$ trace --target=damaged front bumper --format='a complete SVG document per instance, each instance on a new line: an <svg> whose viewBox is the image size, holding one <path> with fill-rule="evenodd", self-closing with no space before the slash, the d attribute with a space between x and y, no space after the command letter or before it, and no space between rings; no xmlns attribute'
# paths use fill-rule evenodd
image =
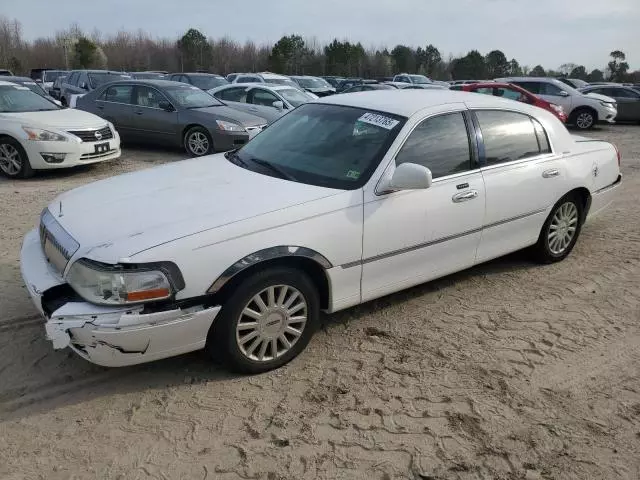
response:
<svg viewBox="0 0 640 480"><path fill-rule="evenodd" d="M21 270L23 278L34 304L47 320L45 327L47 338L51 340L55 349L69 347L88 361L99 365L112 367L132 365L174 356L204 348L209 330L221 308L220 306L208 307L201 305L188 308L177 308L151 313L142 313L145 306L107 307L88 303L78 298L56 304L55 311L45 307L43 299L47 293L65 284L63 278L51 268L42 251L37 230L32 230L25 238L21 253Z"/></svg>

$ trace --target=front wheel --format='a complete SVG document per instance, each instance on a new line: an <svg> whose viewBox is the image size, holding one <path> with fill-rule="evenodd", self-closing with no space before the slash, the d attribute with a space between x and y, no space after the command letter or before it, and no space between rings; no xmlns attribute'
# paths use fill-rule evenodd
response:
<svg viewBox="0 0 640 480"><path fill-rule="evenodd" d="M0 171L6 176L10 178L27 178L33 175L33 171L26 153L19 142L9 137L2 137L0 140Z"/></svg>
<svg viewBox="0 0 640 480"><path fill-rule="evenodd" d="M553 208L543 226L537 243L534 248L538 260L542 263L552 263L560 261L567 257L574 247L580 234L583 209L582 203L578 197L574 195L569 195L562 198Z"/></svg>
<svg viewBox="0 0 640 480"><path fill-rule="evenodd" d="M209 132L203 127L196 126L191 128L185 133L184 140L184 146L188 154L195 157L206 155L213 152L213 143Z"/></svg>
<svg viewBox="0 0 640 480"><path fill-rule="evenodd" d="M594 127L597 121L597 116L592 110L588 109L579 109L572 115L573 119L572 123L580 130L586 130L590 129Z"/></svg>
<svg viewBox="0 0 640 480"><path fill-rule="evenodd" d="M223 307L215 322L208 339L207 348L212 356L217 357L221 352L231 369L245 373L260 373L277 368L289 362L305 349L319 324L319 296L316 287L305 273L294 268L278 267L258 272L243 281L224 303Z"/></svg>

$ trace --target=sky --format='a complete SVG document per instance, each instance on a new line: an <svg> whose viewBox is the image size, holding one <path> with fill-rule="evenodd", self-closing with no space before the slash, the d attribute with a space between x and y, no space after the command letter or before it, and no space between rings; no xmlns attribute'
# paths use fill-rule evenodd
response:
<svg viewBox="0 0 640 480"><path fill-rule="evenodd" d="M335 38L361 42L366 47L392 47L399 43L415 47L434 44L446 59L450 53L457 57L474 48L485 54L494 49L502 50L508 59L515 58L522 65L534 66L538 64L554 69L564 63L582 64L589 69L606 67L611 50L623 50L632 69L640 69L640 0L314 0L113 0L94 2L83 0L64 0L60 5L42 0L28 2L16 0L0 0L0 14L21 22L25 38L31 40L43 36L51 36L75 22L87 33L97 29L107 36L120 30L135 31L141 29L156 37L179 38L189 27L197 28L207 36L216 38L228 36L238 41L252 40L259 44L276 42L281 36L295 33L325 43Z"/></svg>

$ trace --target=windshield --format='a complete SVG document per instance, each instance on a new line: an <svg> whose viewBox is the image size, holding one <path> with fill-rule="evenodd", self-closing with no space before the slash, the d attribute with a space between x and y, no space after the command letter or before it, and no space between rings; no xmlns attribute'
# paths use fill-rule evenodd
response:
<svg viewBox="0 0 640 480"><path fill-rule="evenodd" d="M33 92L41 96L43 96L47 95L40 85L35 82L21 82L20 84L26 87Z"/></svg>
<svg viewBox="0 0 640 480"><path fill-rule="evenodd" d="M122 74L115 73L109 72L92 72L88 74L91 87L94 89L103 84L114 81L130 78L130 76Z"/></svg>
<svg viewBox="0 0 640 480"><path fill-rule="evenodd" d="M280 170L290 179L303 183L339 189L355 189L361 187L369 178L404 124L405 119L396 115L343 106L311 103L300 106L281 118L255 137L235 154L228 155L231 162L237 157L239 165L267 174ZM261 165L272 166L268 170Z"/></svg>
<svg viewBox="0 0 640 480"><path fill-rule="evenodd" d="M291 86L295 88L299 88L299 86L293 81L291 79L285 78L279 79L281 78L264 78L265 83L271 84Z"/></svg>
<svg viewBox="0 0 640 480"><path fill-rule="evenodd" d="M193 85L203 90L208 90L220 86L230 84L227 80L221 77L211 76L192 76L191 81Z"/></svg>
<svg viewBox="0 0 640 480"><path fill-rule="evenodd" d="M43 82L54 82L58 77L66 75L66 71L49 70L44 72L43 78Z"/></svg>
<svg viewBox="0 0 640 480"><path fill-rule="evenodd" d="M164 79L165 75L161 73L151 72L137 72L132 74L133 78L138 79Z"/></svg>
<svg viewBox="0 0 640 480"><path fill-rule="evenodd" d="M297 77L298 84L304 88L323 88L332 87L327 82L321 79L313 77Z"/></svg>
<svg viewBox="0 0 640 480"><path fill-rule="evenodd" d="M423 75L409 75L411 79L413 84L419 84L432 83L430 79Z"/></svg>
<svg viewBox="0 0 640 480"><path fill-rule="evenodd" d="M186 85L178 85L176 86L166 87L164 90L177 104L185 108L203 108L223 105L223 103L207 93L194 86Z"/></svg>
<svg viewBox="0 0 640 480"><path fill-rule="evenodd" d="M0 88L0 112L5 113L12 113L59 110L58 106L39 95L32 92L28 87L20 85L2 85Z"/></svg>
<svg viewBox="0 0 640 480"><path fill-rule="evenodd" d="M314 99L312 97L306 94L306 93L294 88L278 89L277 93L287 100L289 103L295 107L297 107Z"/></svg>

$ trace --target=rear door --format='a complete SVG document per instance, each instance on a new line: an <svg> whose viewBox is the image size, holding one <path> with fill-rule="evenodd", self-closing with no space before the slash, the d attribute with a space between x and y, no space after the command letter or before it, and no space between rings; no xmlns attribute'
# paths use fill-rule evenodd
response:
<svg viewBox="0 0 640 480"><path fill-rule="evenodd" d="M176 110L169 112L159 107L162 102L171 103L165 95L157 89L149 86L141 85L136 85L134 89L133 98L133 112L132 121L134 134L140 141L166 143L173 144L180 143L180 132L178 126L178 114Z"/></svg>
<svg viewBox="0 0 640 480"><path fill-rule="evenodd" d="M113 123L120 135L127 138L131 138L134 129L133 122L133 110L132 103L133 85L123 84L106 87L103 92L98 96L95 102L95 107L96 111L93 112Z"/></svg>
<svg viewBox="0 0 640 480"><path fill-rule="evenodd" d="M474 122L480 133L480 151L481 169L486 191L486 211L481 242L478 250L477 261L482 262L534 244L550 209L565 192L566 172L562 155L552 151L546 132L540 123L523 113L503 110L474 110Z"/></svg>

